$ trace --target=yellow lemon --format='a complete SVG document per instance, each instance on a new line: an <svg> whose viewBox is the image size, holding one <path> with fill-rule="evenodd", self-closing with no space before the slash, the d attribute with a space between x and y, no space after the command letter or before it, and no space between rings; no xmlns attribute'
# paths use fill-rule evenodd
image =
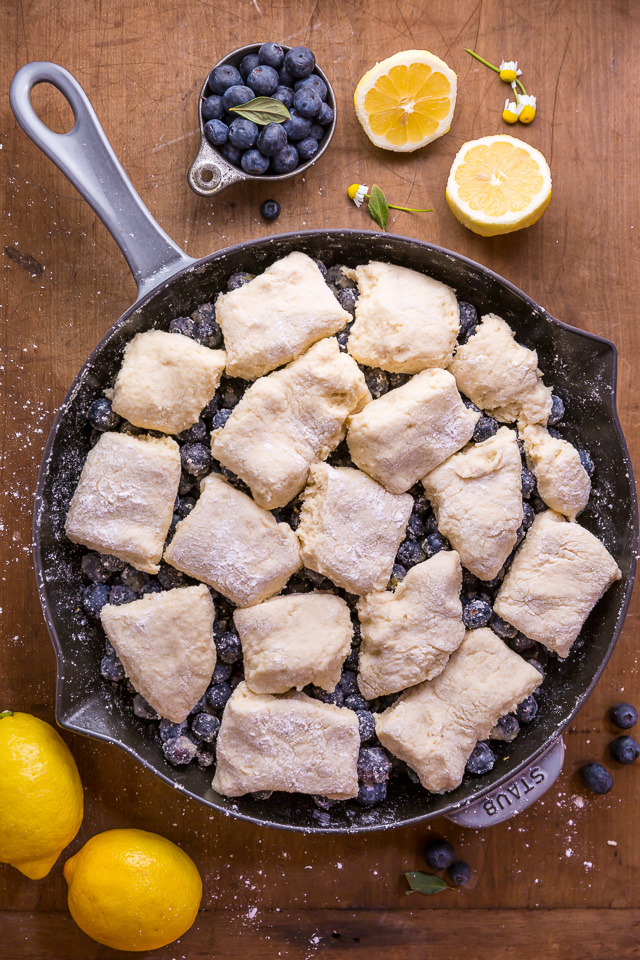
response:
<svg viewBox="0 0 640 960"><path fill-rule="evenodd" d="M477 234L487 236L509 233L531 225L541 217L551 198L552 181L549 166L541 153L525 142L507 135L486 137L465 143L456 156L449 175L446 191L446 198L451 209L460 222Z"/></svg>
<svg viewBox="0 0 640 960"><path fill-rule="evenodd" d="M410 50L401 52L378 63L361 78L354 93L354 100L357 117L370 140L378 147L398 152L409 152L417 150L449 131L455 107L457 88L457 77L444 61L426 50Z"/></svg>
<svg viewBox="0 0 640 960"><path fill-rule="evenodd" d="M29 714L6 711L0 714L0 762L2 797L0 804L0 862L9 863L31 879L40 879L48 874L61 852L75 838L83 818L83 790L75 761L66 744L51 725Z"/></svg>
<svg viewBox="0 0 640 960"><path fill-rule="evenodd" d="M68 885L68 906L74 921L91 938L114 949L129 951L152 950L168 944L183 935L192 925L197 915L202 895L202 883L198 870L190 857L171 841L157 834L136 829L113 829L94 836L64 865L64 875Z"/></svg>

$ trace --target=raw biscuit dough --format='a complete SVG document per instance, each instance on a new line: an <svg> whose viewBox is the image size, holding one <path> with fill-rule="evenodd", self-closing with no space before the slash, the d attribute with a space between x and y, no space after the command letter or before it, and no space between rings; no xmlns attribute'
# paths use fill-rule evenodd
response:
<svg viewBox="0 0 640 960"><path fill-rule="evenodd" d="M459 390L480 408L502 422L546 423L551 410L551 390L544 385L538 365L537 353L516 342L514 332L504 320L492 313L482 318L475 334L464 344L458 347L450 369L456 379Z"/></svg>
<svg viewBox="0 0 640 960"><path fill-rule="evenodd" d="M435 793L443 793L456 788L463 779L466 763L477 742L486 739L500 717L513 711L520 702L532 694L542 681L540 673L511 649L487 627L467 632L461 645L452 655L443 672L437 677L410 690L384 712L376 716L376 732L381 742L390 752L404 761L417 773L424 788Z"/></svg>
<svg viewBox="0 0 640 960"><path fill-rule="evenodd" d="M359 292L355 315L355 321L348 340L348 352L360 363L394 372L417 373L428 368L449 366L459 330L459 308L454 292L449 286L408 268L380 262L371 262L344 272L357 281Z"/></svg>
<svg viewBox="0 0 640 960"><path fill-rule="evenodd" d="M538 515L516 555L496 598L494 611L531 639L539 642L563 658L568 656L570 649L591 610L613 582L621 578L621 573L615 561L601 541L579 524L567 521L557 513L549 510Z"/></svg>
<svg viewBox="0 0 640 960"><path fill-rule="evenodd" d="M353 359L341 352L335 338L327 338L314 345L304 354L285 368L260 379L249 388L224 426L212 434L212 450L214 457L240 477L248 484L257 503L267 510L283 506L299 493L306 482L310 465L325 458L344 438L346 417L371 400L364 376Z"/></svg>
<svg viewBox="0 0 640 960"><path fill-rule="evenodd" d="M340 305L326 283L318 267L311 258L300 252L294 252L270 266L265 272L236 290L220 295L216 302L216 317L222 329L227 353L227 375L248 379L255 379L295 358L320 339L335 334L352 318Z"/></svg>
<svg viewBox="0 0 640 960"><path fill-rule="evenodd" d="M208 687L216 664L216 649L213 634L215 608L208 589L204 584L152 594L127 604L116 606L109 604L103 607L100 615L104 629L134 687L160 715L176 723L184 721Z"/></svg>
<svg viewBox="0 0 640 960"><path fill-rule="evenodd" d="M309 473L309 482L303 493L303 502L297 534L301 544L301 555L305 566L328 577L337 585L352 593L365 594L386 588L398 547L404 536L406 526L413 507L413 499L410 494L394 495L359 470L352 468L337 468L321 463L313 466Z"/></svg>
<svg viewBox="0 0 640 960"><path fill-rule="evenodd" d="M494 436L480 443L472 444L450 458L425 477L422 481L426 494L433 506L439 531L459 554L462 565L481 580L491 580L497 575L516 543L518 530L523 520L521 469L521 459L515 432L506 427L501 427Z"/></svg>
<svg viewBox="0 0 640 960"><path fill-rule="evenodd" d="M528 465L535 475L539 495L549 508L573 520L584 509L589 499L591 488L591 481L580 460L579 453L573 445L564 439L552 437L545 427L534 425L522 427L521 432Z"/></svg>
<svg viewBox="0 0 640 960"><path fill-rule="evenodd" d="M253 693L284 693L293 687L300 690L310 682L332 693L340 679L343 662L350 652L353 629L348 606L344 600L332 594L311 592L276 597L249 608L235 610L234 620L242 645L245 679Z"/></svg>
<svg viewBox="0 0 640 960"><path fill-rule="evenodd" d="M178 433L190 427L197 421L202 410L215 394L225 366L226 356L223 350L212 350L187 337L158 330L152 330L137 335L126 347L122 364L113 388L113 410L136 426L172 434Z"/></svg>
<svg viewBox="0 0 640 960"><path fill-rule="evenodd" d="M350 418L347 439L352 460L363 470L393 493L404 493L421 478L470 441L476 423L480 414L469 409L463 404L454 379L447 370L434 369L421 372L406 383L370 403L361 411Z"/></svg>
<svg viewBox="0 0 640 960"><path fill-rule="evenodd" d="M251 498L233 487L219 475L211 474L202 481L200 497L192 511L178 524L172 540L165 552L165 560L177 569L208 584L239 606L243 607L258 603L279 592L293 573L301 567L298 540L287 523L277 523L272 515L255 504Z"/></svg>
<svg viewBox="0 0 640 960"><path fill-rule="evenodd" d="M108 432L101 435L97 443L89 452L69 508L65 526L66 535L70 540L105 554L114 555L142 571L156 574L171 521L180 478L181 466L179 448L176 442L168 438L133 437L123 433Z"/></svg>
<svg viewBox="0 0 640 960"><path fill-rule="evenodd" d="M245 682L241 682L227 703L217 741L217 766L212 786L221 795L232 797L263 790L307 793L338 799L354 798L358 793L357 762L360 744L358 719L355 712L318 701L302 693L293 693L280 697L252 693Z"/></svg>
<svg viewBox="0 0 640 960"><path fill-rule="evenodd" d="M396 692L437 676L445 667L450 655L461 643L465 635L460 598L462 573L459 557L455 551L442 551L411 568L394 593L386 590L369 594L359 600L357 606L362 632L362 642L359 660L358 684L363 697L370 699Z"/></svg>

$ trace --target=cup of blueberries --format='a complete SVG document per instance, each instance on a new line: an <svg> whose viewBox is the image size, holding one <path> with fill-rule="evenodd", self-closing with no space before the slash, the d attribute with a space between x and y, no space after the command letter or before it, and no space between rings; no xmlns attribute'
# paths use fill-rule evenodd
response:
<svg viewBox="0 0 640 960"><path fill-rule="evenodd" d="M272 41L242 47L229 54L213 67L203 85L199 101L200 150L188 173L188 183L200 196L211 196L235 181L261 179L270 181L285 179L302 172L322 155L332 138L336 121L336 105L333 90L326 76L317 64L313 52L305 46L290 47Z"/></svg>

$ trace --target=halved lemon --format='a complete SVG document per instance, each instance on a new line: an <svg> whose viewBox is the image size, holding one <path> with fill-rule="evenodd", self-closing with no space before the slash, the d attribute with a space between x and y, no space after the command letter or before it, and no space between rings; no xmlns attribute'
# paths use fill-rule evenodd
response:
<svg viewBox="0 0 640 960"><path fill-rule="evenodd" d="M412 152L447 133L450 128L455 106L457 89L457 76L442 60L428 51L410 50L401 52L378 63L361 78L354 93L354 100L357 117L370 140L378 147L398 152Z"/></svg>
<svg viewBox="0 0 640 960"><path fill-rule="evenodd" d="M449 175L446 191L446 198L453 213L463 225L481 236L492 236L512 232L531 225L541 217L551 198L552 181L549 167L543 155L525 142L507 135L497 135L466 142L456 156Z"/></svg>

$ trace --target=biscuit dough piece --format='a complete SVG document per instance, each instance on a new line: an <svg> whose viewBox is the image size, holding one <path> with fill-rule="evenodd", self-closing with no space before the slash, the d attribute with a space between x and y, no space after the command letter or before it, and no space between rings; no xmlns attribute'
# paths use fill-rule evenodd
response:
<svg viewBox="0 0 640 960"><path fill-rule="evenodd" d="M321 463L312 467L309 474L309 483L305 489L297 534L301 544L301 555L305 566L328 577L337 585L352 593L365 594L385 588L390 577L395 557L413 507L413 499L410 494L393 495L365 474L355 468L337 468Z"/></svg>
<svg viewBox="0 0 640 960"><path fill-rule="evenodd" d="M364 376L353 359L341 352L335 338L326 338L313 346L304 354L285 368L260 379L249 388L224 426L212 434L213 456L247 482L257 503L267 510L283 506L299 493L306 482L310 465L325 458L344 439L346 417L371 399Z"/></svg>
<svg viewBox="0 0 640 960"><path fill-rule="evenodd" d="M598 538L575 522L571 523L553 511L545 511L537 516L514 559L497 596L494 611L531 639L541 643L562 658L566 658L586 619L594 606L614 581L621 579L621 572L612 556Z"/></svg>
<svg viewBox="0 0 640 960"><path fill-rule="evenodd" d="M294 252L270 266L265 272L240 288L220 295L216 302L216 317L222 329L227 353L227 375L252 380L294 359L316 342L335 333L351 320L351 316L342 308L326 283L318 267L311 258L300 252Z"/></svg>
<svg viewBox="0 0 640 960"><path fill-rule="evenodd" d="M273 516L256 505L251 498L233 487L219 475L211 474L202 481L200 497L192 511L177 526L172 540L165 552L165 560L177 569L213 587L238 606L243 607L258 603L279 592L293 573L301 567L299 545L293 530L285 523L277 523Z"/></svg>
<svg viewBox="0 0 640 960"><path fill-rule="evenodd" d="M180 478L181 464L178 444L169 438L133 437L123 433L108 432L102 434L88 455L70 505L64 530L69 539L105 554L114 555L142 571L156 574L171 521Z"/></svg>
<svg viewBox="0 0 640 960"><path fill-rule="evenodd" d="M445 669L439 676L408 691L386 711L376 716L376 732L383 746L406 763L417 773L423 786L431 792L442 793L455 789L463 779L466 763L477 742L486 739L500 717L513 711L520 702L532 694L543 680L539 672L511 649L487 627L467 632L461 645L452 655Z"/></svg>
<svg viewBox="0 0 640 960"><path fill-rule="evenodd" d="M216 649L213 634L215 608L208 589L204 584L152 594L127 604L116 606L109 604L103 607L100 615L103 627L136 690L151 704L160 716L177 723L183 722L208 687L216 664Z"/></svg>
<svg viewBox="0 0 640 960"><path fill-rule="evenodd" d="M223 350L212 350L187 337L158 330L151 330L137 335L126 347L122 364L113 388L113 410L136 426L172 434L181 432L195 423L204 407L214 395L225 367L226 355Z"/></svg>
<svg viewBox="0 0 640 960"><path fill-rule="evenodd" d="M284 693L293 687L300 690L310 682L332 693L340 679L343 662L350 652L353 629L348 606L344 600L332 594L311 592L276 597L249 608L235 610L234 621L242 644L245 678L248 685L254 693Z"/></svg>
<svg viewBox="0 0 640 960"><path fill-rule="evenodd" d="M506 427L501 427L494 436L482 442L470 445L450 458L425 477L422 481L426 494L433 506L439 530L459 554L462 565L481 580L491 580L497 575L516 543L518 530L523 520L521 469L521 459L515 432Z"/></svg>
<svg viewBox="0 0 640 960"><path fill-rule="evenodd" d="M465 635L460 598L462 573L459 557L455 551L442 551L411 568L394 593L386 590L369 594L358 601L358 613L362 630L362 642L359 660L358 684L363 696L370 699L396 692L437 676L445 667L450 655L461 643Z"/></svg>
<svg viewBox="0 0 640 960"><path fill-rule="evenodd" d="M347 439L351 457L358 466L393 493L404 493L424 476L471 440L474 428L480 414L469 409L463 404L454 379L447 370L434 369L421 372L406 383L370 403L361 411L350 418Z"/></svg>
<svg viewBox="0 0 640 960"><path fill-rule="evenodd" d="M359 297L356 305L355 322L348 339L348 351L358 362L393 372L416 373L428 368L449 366L459 330L459 308L454 292L449 286L408 268L380 262L371 262L346 272L358 283Z"/></svg>
<svg viewBox="0 0 640 960"><path fill-rule="evenodd" d="M545 427L534 425L522 427L521 433L528 465L535 475L539 494L548 507L572 520L585 508L589 499L591 488L591 481L580 460L579 453L573 445L564 439L552 437Z"/></svg>
<svg viewBox="0 0 640 960"><path fill-rule="evenodd" d="M514 332L504 320L492 313L483 317L476 333L464 344L458 347L450 368L456 379L459 390L475 404L501 422L546 423L551 410L551 390L544 385L538 365L537 353L516 342Z"/></svg>
<svg viewBox="0 0 640 960"><path fill-rule="evenodd" d="M245 682L240 682L226 705L217 742L217 766L212 786L221 795L232 797L263 790L307 793L338 799L355 797L358 791L357 762L360 744L358 720L355 712L318 701L300 692L278 697L253 693Z"/></svg>

